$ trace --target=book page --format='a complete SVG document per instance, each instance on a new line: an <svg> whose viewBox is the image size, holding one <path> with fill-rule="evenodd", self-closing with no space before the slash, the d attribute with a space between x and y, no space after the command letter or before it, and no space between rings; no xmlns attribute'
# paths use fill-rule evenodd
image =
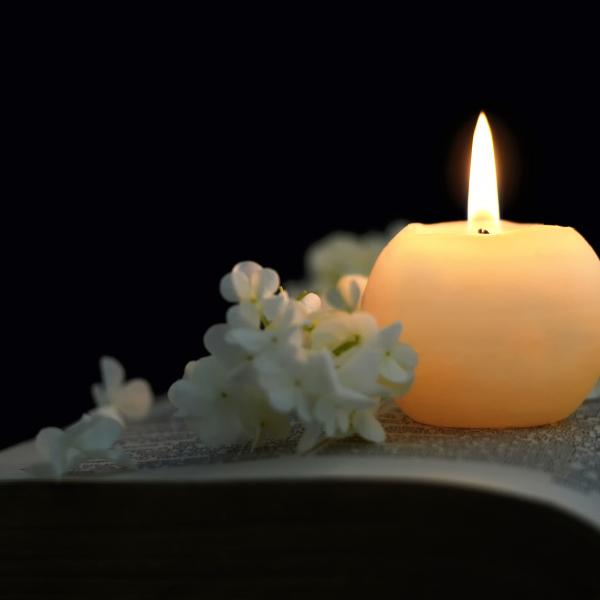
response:
<svg viewBox="0 0 600 600"><path fill-rule="evenodd" d="M498 430L437 428L418 424L395 409L380 416L387 433L387 441L382 444L371 444L354 437L329 442L308 456L296 456L295 448L301 429L297 424L287 440L269 442L253 450L249 444L207 448L181 420L171 418L173 409L165 402L158 403L153 416L145 422L128 426L119 445L137 462L138 470L128 471L103 461L89 461L65 478L70 480L94 478L103 481L218 481L236 479L295 479L320 477L405 479L473 486L523 496L550 503L571 511L600 528L600 399L589 399L569 418L557 424L535 428ZM0 481L33 478L30 468L38 459L31 442L0 453Z"/></svg>

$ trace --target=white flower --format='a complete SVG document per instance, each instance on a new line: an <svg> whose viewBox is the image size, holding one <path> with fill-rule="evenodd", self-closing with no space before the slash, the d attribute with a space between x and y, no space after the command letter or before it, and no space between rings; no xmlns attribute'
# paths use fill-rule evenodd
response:
<svg viewBox="0 0 600 600"><path fill-rule="evenodd" d="M331 290L327 293L327 301L332 307L349 312L354 312L360 309L363 294L368 280L366 276L353 274L355 275L346 275L340 278L337 283L335 288Z"/></svg>
<svg viewBox="0 0 600 600"><path fill-rule="evenodd" d="M76 423L63 430L55 427L44 428L38 433L35 443L36 447L52 474L59 477L75 468L85 460L94 459L108 459L120 465L129 467L134 466L132 462L122 450L111 448L121 435L123 428L120 423L116 420L100 414L86 414Z"/></svg>
<svg viewBox="0 0 600 600"><path fill-rule="evenodd" d="M595 387L590 393L588 396L588 399L593 399L600 398L600 379L599 379L596 386Z"/></svg>
<svg viewBox="0 0 600 600"><path fill-rule="evenodd" d="M303 338L301 327L304 319L299 303L288 299L287 294L283 293L264 301L263 306L265 322L262 329L258 329L237 319L238 312L233 313L236 318L232 318L232 309L228 311L227 317L231 329L225 334L225 341L241 348L254 357L265 352L272 353L285 351L290 348L300 348Z"/></svg>
<svg viewBox="0 0 600 600"><path fill-rule="evenodd" d="M131 420L140 420L147 416L151 409L153 402L153 396L151 388L147 381L143 379L135 379L125 382L125 372L121 364L114 358L106 356L100 359L100 367L102 383L96 383L92 385L91 392L97 406L106 413L111 412L105 409L113 409L119 416Z"/></svg>
<svg viewBox="0 0 600 600"><path fill-rule="evenodd" d="M345 386L371 396L377 396L383 391L378 381L379 376L378 372L379 354L376 343L379 330L375 319L369 313L363 312L348 313L341 311L327 310L313 315L313 329L311 330L309 344L312 349L316 350L325 349L331 353L341 382Z"/></svg>
<svg viewBox="0 0 600 600"><path fill-rule="evenodd" d="M334 356L347 358L347 352L366 343L377 336L379 329L373 316L365 312L348 313L341 311L330 310L313 315L314 328L311 333L311 347L316 350L325 348L332 352Z"/></svg>
<svg viewBox="0 0 600 600"><path fill-rule="evenodd" d="M399 341L402 328L401 323L397 322L380 331L378 338L381 355L379 366L380 383L397 396L407 393L414 379L414 371L418 362L417 354L409 345Z"/></svg>
<svg viewBox="0 0 600 600"><path fill-rule="evenodd" d="M301 420L306 423L316 422L331 435L339 430L345 433L347 429L347 418L343 415L357 409L371 408L376 402L360 392L343 386L338 376L331 354L325 351L304 352L297 355L271 356L261 356L256 362L258 378L273 408L283 413L295 411Z"/></svg>
<svg viewBox="0 0 600 600"><path fill-rule="evenodd" d="M236 264L230 273L226 274L222 279L220 285L220 291L225 300L233 303L242 302L247 302L253 304L261 303L264 300L273 296L280 286L280 281L279 276L276 271L268 268L264 268L256 262L250 261L246 261Z"/></svg>
<svg viewBox="0 0 600 600"><path fill-rule="evenodd" d="M236 386L221 363L214 357L205 357L187 366L184 378L177 381L169 388L168 397L177 409L176 416L188 418L191 427L196 431L203 442L210 446L233 443L239 441L243 431L236 405Z"/></svg>
<svg viewBox="0 0 600 600"><path fill-rule="evenodd" d="M399 322L380 330L374 318L368 313L360 311L351 314L333 311L324 314L311 333L311 344L314 349L326 348L330 350L335 358L339 376L344 385L371 396L390 395L400 396L408 391L414 379L414 370L417 364L417 355L410 346L399 341L402 328Z"/></svg>
<svg viewBox="0 0 600 600"><path fill-rule="evenodd" d="M254 363L259 383L267 396L270 404L276 410L285 414L297 410L304 410L303 417L310 420L310 415L305 408L307 402L305 398L306 392L304 385L307 368L308 355L304 352L300 353L286 352L278 355L265 355L258 358Z"/></svg>
<svg viewBox="0 0 600 600"><path fill-rule="evenodd" d="M210 446L243 442L253 439L255 444L264 436L272 438L284 436L289 430L288 420L269 406L265 396L254 383L246 381L242 382L231 377L221 363L215 357L209 356L201 359L189 366L185 377L172 385L169 391L169 398L177 408L176 417L186 417L191 428L196 432L203 443Z"/></svg>
<svg viewBox="0 0 600 600"><path fill-rule="evenodd" d="M329 410L325 420L322 415L318 419L307 424L305 430L298 443L297 452L304 453L310 450L320 443L326 437L345 437L353 435L357 435L370 442L381 443L385 441L386 435L385 431L377 418L380 402L373 398L371 406L364 408L337 408L334 415Z"/></svg>
<svg viewBox="0 0 600 600"><path fill-rule="evenodd" d="M204 346L211 355L217 359L219 363L225 370L228 376L239 382L252 378L252 362L254 359L254 354L246 350L242 347L234 343L230 343L226 338L228 333L232 328L229 324L217 324L210 327L204 335ZM186 369L185 375L189 380L193 368L196 363L194 360Z"/></svg>
<svg viewBox="0 0 600 600"><path fill-rule="evenodd" d="M318 427L329 437L336 437L350 434L351 416L354 411L372 408L377 404L375 400L357 391L344 386L338 377L333 359L330 353L323 351L309 353L306 363L306 367L302 372L303 377L299 382L302 393L294 398L297 403L296 411L301 419L308 424L306 436L311 437ZM300 447L306 446L306 439L303 439Z"/></svg>
<svg viewBox="0 0 600 600"><path fill-rule="evenodd" d="M290 429L289 417L273 409L262 390L257 386L246 386L242 391L238 408L241 421L246 437L251 440L254 448L266 439L283 439L289 435Z"/></svg>
<svg viewBox="0 0 600 600"><path fill-rule="evenodd" d="M321 299L318 294L312 292L304 294L298 302L300 306L300 309L303 315L306 316L316 312L322 308L322 303Z"/></svg>
<svg viewBox="0 0 600 600"><path fill-rule="evenodd" d="M351 424L353 431L358 435L364 439L376 443L381 443L385 441L386 437L385 430L377 418L377 412L381 403L377 400L377 404L373 408L360 410L355 411L352 415Z"/></svg>

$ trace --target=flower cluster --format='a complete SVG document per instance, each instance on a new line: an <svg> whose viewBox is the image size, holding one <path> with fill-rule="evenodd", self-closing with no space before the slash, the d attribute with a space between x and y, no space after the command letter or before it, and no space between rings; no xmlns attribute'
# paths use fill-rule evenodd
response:
<svg viewBox="0 0 600 600"><path fill-rule="evenodd" d="M99 459L108 460L122 466L133 467L133 463L124 451L113 447L120 437L127 422L141 420L149 414L153 403L153 393L147 381L143 379L133 379L126 382L124 369L118 361L111 357L101 357L100 364L102 382L93 384L91 390L97 409L83 415L80 420L63 430L55 427L46 427L39 432L36 438L36 447L44 462L39 469L41 474L48 474L58 477L74 469L81 463L87 460Z"/></svg>
<svg viewBox="0 0 600 600"><path fill-rule="evenodd" d="M417 356L409 346L398 341L401 331L400 322L382 329L368 313L357 311L365 280L351 277L341 280L333 302L341 309L323 307L320 297L310 292L294 300L281 288L278 273L251 261L238 264L221 281L220 289L223 297L234 305L227 311L225 323L212 326L204 335L204 344L210 355L187 364L183 377L170 387L169 397L177 409L177 415L186 418L203 442L210 445L250 442L255 445L267 439L287 436L291 417L299 420L305 428L297 449L302 452L311 449L323 439L341 437L357 434L370 441L382 442L386 435L376 416L381 402L407 392L413 379Z"/></svg>

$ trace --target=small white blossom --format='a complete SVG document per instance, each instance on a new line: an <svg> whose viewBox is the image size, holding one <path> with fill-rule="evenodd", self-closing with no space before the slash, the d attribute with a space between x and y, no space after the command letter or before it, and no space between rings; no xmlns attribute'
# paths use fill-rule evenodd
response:
<svg viewBox="0 0 600 600"><path fill-rule="evenodd" d="M379 400L374 399L372 406L366 408L342 411L338 410L335 420L338 428L332 435L325 430L321 421L314 421L307 424L305 430L298 443L297 452L302 453L308 452L327 437L346 437L352 435L357 435L370 442L381 443L385 441L386 435L385 431L377 418L377 413L379 409Z"/></svg>
<svg viewBox="0 0 600 600"><path fill-rule="evenodd" d="M379 366L380 381L384 386L398 396L407 392L414 379L414 371L418 362L417 354L409 345L399 341L402 328L401 324L397 322L381 330L379 334L379 346L381 350L381 355Z"/></svg>
<svg viewBox="0 0 600 600"><path fill-rule="evenodd" d="M385 441L386 435L385 431L377 418L377 412L379 408L379 401L376 406L370 409L355 411L352 416L352 427L356 434L369 441L376 443L381 443Z"/></svg>
<svg viewBox="0 0 600 600"><path fill-rule="evenodd" d="M310 352L301 383L303 392L297 410L299 417L307 423L317 423L328 437L333 437L349 435L350 419L352 411L371 408L376 404L375 400L362 393L344 386L340 380L331 354L325 351Z"/></svg>
<svg viewBox="0 0 600 600"><path fill-rule="evenodd" d="M113 446L120 436L123 429L122 425L116 420L100 414L85 414L79 421L63 430L55 427L44 428L38 434L35 441L36 448L45 462L45 466L54 476L59 477L75 468L84 461L92 459L106 459L122 466L132 467L133 463L122 450L114 449Z"/></svg>
<svg viewBox="0 0 600 600"><path fill-rule="evenodd" d="M273 296L280 286L280 282L279 275L273 269L265 268L253 261L244 261L235 265L231 272L223 277L220 284L220 291L225 300L234 303L238 302L242 303L246 302L254 304L259 304L264 300Z"/></svg>
<svg viewBox="0 0 600 600"><path fill-rule="evenodd" d="M335 359L341 381L347 386L367 394L376 396L387 395L399 396L407 392L414 380L414 370L417 364L417 355L409 345L399 341L402 328L399 322L380 330L374 318L367 312L356 312L351 314L326 311L321 320L317 322L311 334L311 343L313 348L318 349L325 348L331 351Z"/></svg>
<svg viewBox="0 0 600 600"><path fill-rule="evenodd" d="M307 424L307 432L299 447L302 452L312 445L312 438L320 432L318 437L324 433L332 438L351 434L352 419L355 412L373 408L376 404L375 400L353 389L344 386L338 375L331 354L325 351L311 352L304 352L296 355L261 357L256 362L259 380L265 391L273 408L283 413L295 412L303 423Z"/></svg>
<svg viewBox="0 0 600 600"><path fill-rule="evenodd" d="M288 352L277 355L265 355L258 358L255 362L258 380L266 395L272 407L282 413L287 414L293 411L302 411L302 417L306 420L310 419L310 413L306 410L307 403L305 386L308 367L308 353L296 353Z"/></svg>
<svg viewBox="0 0 600 600"><path fill-rule="evenodd" d="M200 359L186 368L185 377L175 382L169 390L168 397L177 409L176 416L188 418L190 425L198 434L203 442L210 446L222 444L234 443L241 438L243 431L236 404L236 395L238 391L236 384L232 381L223 365L213 356Z"/></svg>
<svg viewBox="0 0 600 600"><path fill-rule="evenodd" d="M299 303L289 299L286 294L280 294L269 299L264 302L264 321L262 329L256 329L240 323L230 322L231 327L224 337L228 343L238 346L253 356L263 353L283 352L290 348L299 348L302 343L302 331L300 326L303 322L303 315L300 309Z"/></svg>
<svg viewBox="0 0 600 600"><path fill-rule="evenodd" d="M325 348L332 352L335 357L345 357L339 360L347 359L349 351L361 346L368 342L377 336L379 329L373 316L365 312L348 313L330 310L322 313L313 315L314 319L314 328L311 333L311 348L318 350Z"/></svg>
<svg viewBox="0 0 600 600"><path fill-rule="evenodd" d="M226 339L229 332L232 328L229 324L217 324L210 327L205 334L204 339L204 346L209 353L218 360L219 364L227 371L227 375L238 381L246 380L252 377L252 363L255 354L234 343L231 343ZM196 362L194 361L186 368L185 377L190 378L192 369Z"/></svg>
<svg viewBox="0 0 600 600"><path fill-rule="evenodd" d="M298 302L302 313L305 317L311 314L316 312L322 308L322 302L320 297L314 292L304 294Z"/></svg>
<svg viewBox="0 0 600 600"><path fill-rule="evenodd" d="M346 275L340 278L335 287L327 293L327 301L332 307L349 312L354 312L360 309L363 294L367 284L368 279L363 275Z"/></svg>
<svg viewBox="0 0 600 600"><path fill-rule="evenodd" d="M239 404L240 418L245 433L246 439L252 440L252 446L255 447L268 439L283 439L289 435L290 429L289 417L279 411L273 409L262 390L257 386L247 386L242 392L244 394L243 401Z"/></svg>
<svg viewBox="0 0 600 600"><path fill-rule="evenodd" d="M145 418L151 410L153 402L153 396L151 388L147 381L143 379L135 379L125 382L125 372L123 366L114 358L106 356L100 359L100 367L102 382L92 385L91 392L97 406L107 414L113 409L120 417L131 420L139 420Z"/></svg>
<svg viewBox="0 0 600 600"><path fill-rule="evenodd" d="M169 391L169 398L177 409L176 416L187 418L191 427L198 435L202 442L210 446L243 442L253 439L257 444L262 436L274 438L284 435L288 432L288 421L284 416L276 412L269 406L263 393L257 386L231 378L227 371L214 356L199 359L188 368L185 377L172 385Z"/></svg>

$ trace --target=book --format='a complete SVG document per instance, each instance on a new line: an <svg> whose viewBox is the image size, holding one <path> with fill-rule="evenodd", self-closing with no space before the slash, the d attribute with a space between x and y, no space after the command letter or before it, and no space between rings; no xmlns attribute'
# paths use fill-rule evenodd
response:
<svg viewBox="0 0 600 600"><path fill-rule="evenodd" d="M528 429L494 430L461 430L430 427L413 422L397 410L381 415L388 441L377 446L351 437L325 444L308 456L296 456L297 427L285 441L271 442L252 450L249 445L211 448L202 445L182 421L172 418L172 407L160 402L149 420L129 426L119 444L138 464L137 470L125 470L105 461L89 461L59 482L35 475L36 452L32 440L0 452L0 490L3 506L0 528L6 540L0 575L33 597L60 588L62 597L90 597L110 590L110 597L164 597L134 595L144 589L171 597L191 597L199 589L221 591L215 597L254 597L250 584L288 594L308 589L307 582L333 590L368 588L376 574L381 584L383 565L400 563L422 579L416 589L437 594L444 590L443 579L422 580L432 568L458 585L459 557L478 570L471 581L496 580L496 591L517 580L522 589L595 593L600 590L597 565L600 533L600 399L588 399L572 417L554 425ZM27 560L21 565L6 549L12 549ZM577 557L577 572L564 567ZM518 576L509 572L521 563Z"/></svg>

